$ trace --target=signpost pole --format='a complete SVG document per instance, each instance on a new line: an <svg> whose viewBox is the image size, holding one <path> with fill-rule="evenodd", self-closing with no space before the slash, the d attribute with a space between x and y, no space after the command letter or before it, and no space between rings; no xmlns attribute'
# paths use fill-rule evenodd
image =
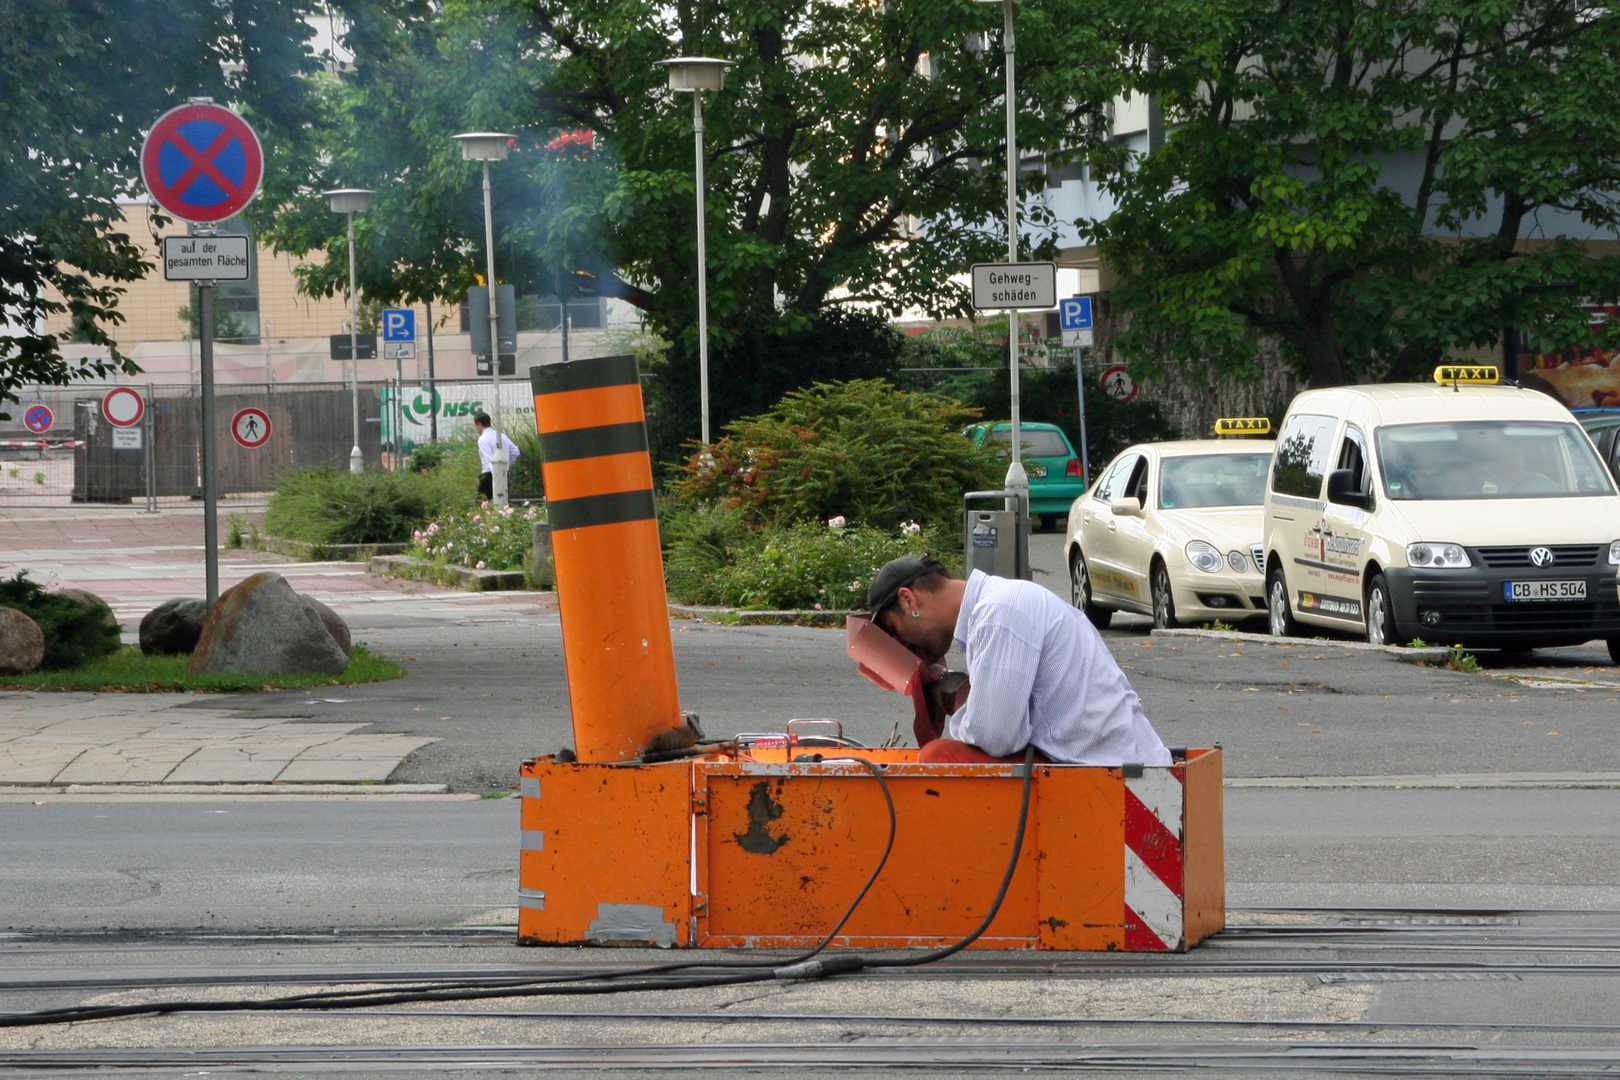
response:
<svg viewBox="0 0 1620 1080"><path fill-rule="evenodd" d="M505 434L502 426L500 394L500 341L498 323L497 288L495 273L495 254L493 245L492 200L489 162L487 158L482 162L483 176L483 193L487 259L488 305L492 399L489 410L493 429L498 433L492 465L492 484L493 502L498 507L506 505L508 492L506 455L502 451L500 439Z"/></svg>
<svg viewBox="0 0 1620 1080"><path fill-rule="evenodd" d="M1018 311L1007 309L1008 333L1011 432L1010 461L1004 484L1007 489L1020 493L1021 497L1010 500L1009 509L1019 510L1017 534L1017 555L1018 577L1024 579L1032 578L1028 555L1029 489L1027 475L1022 463L1020 370ZM1015 56L1016 52L1013 0L1003 0L1005 76L1007 225L1008 241L1008 264L1018 262L1018 240L1016 102Z"/></svg>
<svg viewBox="0 0 1620 1080"><path fill-rule="evenodd" d="M201 379L201 415L202 437L199 444L203 487L206 599L210 610L218 598L219 586L214 397L213 313L213 281L198 281L200 332L199 336Z"/></svg>
<svg viewBox="0 0 1620 1080"><path fill-rule="evenodd" d="M1083 347L1077 345L1074 349L1074 359L1077 377L1078 403L1078 417L1080 440L1080 453L1082 461L1082 470L1085 481L1088 487L1092 480L1089 461L1085 405L1085 377L1083 371Z"/></svg>
<svg viewBox="0 0 1620 1080"><path fill-rule="evenodd" d="M435 383L435 366L431 298L426 302L428 363L428 386L430 398L430 441L436 445L438 441L437 417L438 413L438 400Z"/></svg>
<svg viewBox="0 0 1620 1080"><path fill-rule="evenodd" d="M153 384L147 383L147 404L145 412L145 448L144 452L146 489L146 506L145 513L156 513L155 450L155 389Z"/></svg>

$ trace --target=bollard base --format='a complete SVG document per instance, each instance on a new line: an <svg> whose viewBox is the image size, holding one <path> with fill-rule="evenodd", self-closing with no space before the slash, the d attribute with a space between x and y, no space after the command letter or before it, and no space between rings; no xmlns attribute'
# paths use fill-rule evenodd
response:
<svg viewBox="0 0 1620 1080"><path fill-rule="evenodd" d="M867 768L853 761L788 761L786 751L756 751L750 759L719 755L653 765L594 765L537 759L522 765L519 944L652 944L661 946L800 948L818 945L859 892L889 841L889 815L881 788ZM1225 925L1221 751L1191 749L1167 767L1035 765L1024 845L1006 899L977 948L1178 951L1194 945ZM897 823L893 852L875 885L832 944L857 948L936 948L964 938L984 919L1009 862L1022 790L1022 765L919 765L914 750L858 750L881 769L895 803Z"/></svg>

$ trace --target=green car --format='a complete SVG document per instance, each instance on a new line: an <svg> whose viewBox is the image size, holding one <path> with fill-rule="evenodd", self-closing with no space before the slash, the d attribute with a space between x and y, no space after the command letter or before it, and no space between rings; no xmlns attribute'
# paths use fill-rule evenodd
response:
<svg viewBox="0 0 1620 1080"><path fill-rule="evenodd" d="M1056 529L1060 517L1066 515L1072 502L1084 493L1088 485L1080 459L1062 429L1055 425L1046 423L1021 423L1020 428L1024 464L1030 485L1032 519L1044 530ZM977 423L961 432L978 446L987 442L1011 443L1011 426L1009 422ZM996 453L998 458L1005 459L1009 452L1004 448Z"/></svg>

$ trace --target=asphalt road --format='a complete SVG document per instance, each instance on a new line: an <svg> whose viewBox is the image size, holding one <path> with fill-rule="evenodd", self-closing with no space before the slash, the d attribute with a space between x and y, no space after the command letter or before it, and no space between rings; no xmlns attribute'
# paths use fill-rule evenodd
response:
<svg viewBox="0 0 1620 1080"><path fill-rule="evenodd" d="M444 927L516 907L517 799L367 798L338 801L276 796L249 798L174 797L161 801L42 795L0 801L0 930L206 929L226 931ZM1620 790L1440 791L1237 789L1226 793L1228 896L1233 906L1555 907L1620 909Z"/></svg>
<svg viewBox="0 0 1620 1080"><path fill-rule="evenodd" d="M1162 737L1173 746L1224 746L1226 775L1244 777L1620 771L1620 677L1600 645L1538 653L1533 667L1509 667L1503 659L1482 653L1483 674L1464 674L1345 648L1335 640L1244 641L1151 637L1148 619L1122 615L1104 637L1128 674ZM457 792L511 790L520 760L570 745L571 733L558 614L515 605L510 613L482 607L455 621L393 614L351 620L355 638L406 663L406 679L321 692L285 691L232 698L245 713L330 722L366 722L372 732L403 732L440 737L396 770L395 780L448 783ZM871 745L911 723L908 703L859 677L845 655L842 630L795 627L737 627L676 620L674 638L683 705L698 712L711 736L782 728L792 718L837 717L851 736ZM1034 545L1036 569L1061 567L1061 534L1039 534ZM1035 579L1064 594L1067 580L1054 568Z"/></svg>

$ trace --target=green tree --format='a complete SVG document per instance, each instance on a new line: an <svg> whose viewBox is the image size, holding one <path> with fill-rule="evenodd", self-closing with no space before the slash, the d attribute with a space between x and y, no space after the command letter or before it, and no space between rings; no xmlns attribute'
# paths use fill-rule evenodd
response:
<svg viewBox="0 0 1620 1080"><path fill-rule="evenodd" d="M696 268L691 101L668 91L657 62L685 52L733 60L726 88L705 100L712 384L725 395L829 327L847 335L858 323L830 321L832 311L857 306L889 316L911 306L942 313L963 310L966 296L950 277L1001 251L1003 113L999 11L971 0L896 0L880 5L811 0L666 5L645 0L449 0L441 7L398 0L344 0L358 62L330 98L329 148L304 188L355 183L379 189L378 207L361 222L359 257L367 295L455 298L484 265L478 169L461 161L449 133L490 128L517 133L513 157L493 167L498 273L524 291L549 291L557 277L634 304L670 346L663 378L683 414L697 394ZM1027 149L1060 154L1086 140L1106 89L1095 61L1107 54L1080 0L1055 0L1020 12L1020 142ZM327 250L327 265L309 270L306 289L336 292L346 260L339 222L312 199L288 208L271 236L288 251ZM1035 200L1026 200L1032 251L1050 251L1056 225ZM745 394L716 399L717 424L759 406ZM809 367L774 387L821 377ZM1045 186L1039 171L1027 177L1026 195Z"/></svg>
<svg viewBox="0 0 1620 1080"><path fill-rule="evenodd" d="M1342 0L1280 5L1270 0L1176 0L1147 4L1103 3L1124 44L1115 69L1122 85L1157 102L1169 132L1162 145L1142 155L1121 146L1097 157L1098 176L1119 209L1086 227L1121 278L1113 299L1131 315L1115 344L1145 372L1154 360L1208 357L1225 376L1254 374L1258 340L1275 337L1299 372L1318 386L1372 374L1423 375L1447 347L1491 345L1508 325L1531 330L1541 348L1593 342L1581 299L1620 293L1620 259L1595 255L1579 241L1620 225L1620 78L1620 14L1608 6L1561 0Z"/></svg>
<svg viewBox="0 0 1620 1080"><path fill-rule="evenodd" d="M117 322L118 282L136 281L150 269L122 226L118 197L141 190L138 155L145 132L160 114L198 94L237 105L251 118L273 159L290 155L308 121L306 75L316 63L305 43L313 31L302 19L321 5L310 0L11 0L0 6L0 174L0 404L16 400L15 389L25 383L63 384L74 378L140 370L116 351L109 359L67 360L61 355L59 336L44 332L46 317L68 313L76 340L111 346L107 327Z"/></svg>

